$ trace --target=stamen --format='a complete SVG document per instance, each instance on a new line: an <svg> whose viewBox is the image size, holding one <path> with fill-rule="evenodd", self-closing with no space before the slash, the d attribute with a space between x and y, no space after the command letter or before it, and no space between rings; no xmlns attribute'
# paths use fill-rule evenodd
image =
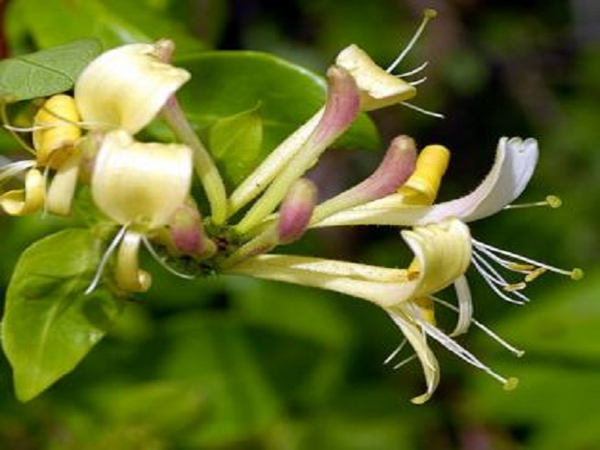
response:
<svg viewBox="0 0 600 450"><path fill-rule="evenodd" d="M427 334L437 341L453 353L471 365L483 371L497 380L505 386L505 389L512 389L516 383L512 377L506 378L497 373L481 362L478 358L440 330L434 326L431 325L417 315L416 319L421 327L425 330Z"/></svg>
<svg viewBox="0 0 600 450"><path fill-rule="evenodd" d="M385 365L386 365L397 356L400 351L404 348L407 343L407 339L404 339L394 351L387 357L383 363Z"/></svg>
<svg viewBox="0 0 600 450"><path fill-rule="evenodd" d="M155 260L162 267L170 273L181 278L189 280L194 280L195 278L194 276L177 271L176 269L172 267L158 254L156 250L148 239L144 236L142 239L144 245Z"/></svg>
<svg viewBox="0 0 600 450"><path fill-rule="evenodd" d="M473 239L472 238L474 245L481 250L484 249L489 250L490 253L498 254L512 258L519 262L531 265L537 268L543 268L549 271L570 277L574 280L580 280L583 276L583 270L576 268L569 270L562 269L517 254L500 249Z"/></svg>
<svg viewBox="0 0 600 450"><path fill-rule="evenodd" d="M525 278L525 282L528 283L533 281L538 277L544 274L547 270L544 268L537 268L532 271L528 274L527 274Z"/></svg>
<svg viewBox="0 0 600 450"><path fill-rule="evenodd" d="M476 269L482 276L487 285L499 296L506 301L519 305L522 305L530 300L518 291L512 293L517 296L524 299L522 300L516 300L508 295L496 286L499 285L503 287L509 284L486 262L480 255L473 251L473 257L472 262ZM497 275L500 279L496 278Z"/></svg>
<svg viewBox="0 0 600 450"><path fill-rule="evenodd" d="M502 346L514 354L518 357L522 357L526 352L513 346L506 341L488 327L483 324L474 318L471 318L471 321L474 325L500 344ZM437 297L432 296L431 298L436 302L458 313L459 309L454 305L444 300Z"/></svg>
<svg viewBox="0 0 600 450"><path fill-rule="evenodd" d="M393 367L393 370L397 370L404 366L408 363L412 361L417 358L417 354L416 353L408 357L401 361Z"/></svg>
<svg viewBox="0 0 600 450"><path fill-rule="evenodd" d="M403 78L414 75L420 72L426 68L429 64L429 61L427 61L422 64L416 68L407 72L397 75L395 75L399 78Z"/></svg>
<svg viewBox="0 0 600 450"><path fill-rule="evenodd" d="M556 209L562 206L562 201L560 197L553 195L549 195L542 201L534 202L518 204L513 204L505 206L503 209L517 209L535 207L543 206L547 206L553 209Z"/></svg>
<svg viewBox="0 0 600 450"><path fill-rule="evenodd" d="M431 116L440 119L444 119L445 117L443 114L430 111L407 102L401 102L402 105L419 112L425 115Z"/></svg>
<svg viewBox="0 0 600 450"><path fill-rule="evenodd" d="M392 63L386 70L388 73L392 72L412 49L417 41L420 37L429 21L437 16L437 11L433 9L428 8L423 11L423 19L412 38L404 49L396 58Z"/></svg>
<svg viewBox="0 0 600 450"><path fill-rule="evenodd" d="M125 234L129 225L127 224L122 226L118 233L110 244L102 257L100 261L95 275L92 281L84 293L85 295L89 295L97 286L102 276L105 267L110 257L114 252Z"/></svg>
<svg viewBox="0 0 600 450"><path fill-rule="evenodd" d="M426 76L417 80L409 82L410 85L414 87L415 87L427 81L427 77Z"/></svg>
<svg viewBox="0 0 600 450"><path fill-rule="evenodd" d="M518 283L515 283L506 285L503 289L507 292L512 292L522 290L526 288L527 286L526 282L522 282Z"/></svg>

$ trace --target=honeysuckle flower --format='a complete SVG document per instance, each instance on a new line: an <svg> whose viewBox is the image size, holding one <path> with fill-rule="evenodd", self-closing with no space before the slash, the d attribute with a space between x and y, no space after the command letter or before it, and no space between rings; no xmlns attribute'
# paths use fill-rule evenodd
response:
<svg viewBox="0 0 600 450"><path fill-rule="evenodd" d="M427 382L427 392L413 399L413 403L422 403L429 398L437 386L439 379L439 365L427 342L427 337L433 338L468 363L490 374L511 388L516 381L511 378L505 378L495 373L450 337L457 334L457 329L449 335L443 332L424 316L420 302L461 279L471 262L472 244L469 228L459 219L448 219L441 222L417 227L400 233L414 254L416 263L405 269L395 269L310 257L283 255L262 255L253 257L226 269L225 273L244 275L330 290L370 301L383 308L390 316L412 346L421 363ZM417 266L418 270L410 268ZM397 351L390 356L396 356Z"/></svg>
<svg viewBox="0 0 600 450"><path fill-rule="evenodd" d="M417 74L426 67L427 63L411 71L398 75L391 74L410 51L424 30L426 24L438 14L433 9L426 9L422 23L408 44L389 67L385 70L376 64L365 51L355 45L351 45L342 50L337 57L334 68L343 69L354 81L359 99L359 111L369 111L400 103L439 118L441 115L424 110L406 102L417 94L416 87L427 78L414 81L405 81L403 78ZM319 128L324 128L324 116L328 111L332 98L330 94L325 106L318 111L306 122L287 138L234 190L229 200L229 215L233 215L266 189L288 164L311 145L306 143L316 136Z"/></svg>
<svg viewBox="0 0 600 450"><path fill-rule="evenodd" d="M23 170L27 170L24 189L12 190L0 195L0 205L8 214L20 216L36 212L44 208L48 212L65 215L70 212L72 202L79 173L79 164L82 157L78 147L81 136L81 130L79 126L80 117L72 97L63 94L50 97L36 113L33 123L33 151L36 157L35 161L21 161L4 166L2 178L7 180ZM47 180L49 169L55 171L50 184Z"/></svg>
<svg viewBox="0 0 600 450"><path fill-rule="evenodd" d="M75 84L74 93L78 108L85 124L94 130L107 131L119 129L135 134L148 124L159 112L170 98L191 76L185 69L175 67L163 61L165 52L172 46L172 42L164 40L153 44L130 44L121 46L103 53L90 63L79 76Z"/></svg>
<svg viewBox="0 0 600 450"><path fill-rule="evenodd" d="M117 259L116 279L119 286L126 291L143 291L149 288L150 282L150 275L139 269L137 260L140 245L150 233L168 225L176 212L185 202L190 193L192 169L192 152L187 146L176 144L142 143L136 141L125 131L114 131L106 134L96 157L91 182L91 190L94 201L101 211L122 227L106 254L98 273L101 274L103 265L111 251L120 243ZM96 284L100 276L97 276L90 288Z"/></svg>

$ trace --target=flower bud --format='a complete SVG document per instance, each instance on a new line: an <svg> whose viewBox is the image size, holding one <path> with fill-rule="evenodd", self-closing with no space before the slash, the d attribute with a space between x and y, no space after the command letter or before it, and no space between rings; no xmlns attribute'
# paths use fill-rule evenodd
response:
<svg viewBox="0 0 600 450"><path fill-rule="evenodd" d="M171 239L177 251L183 254L193 256L199 256L209 254L215 251L215 245L205 234L201 216L196 204L190 199L176 210L172 218L170 225L170 233Z"/></svg>
<svg viewBox="0 0 600 450"><path fill-rule="evenodd" d="M367 53L354 44L347 47L339 53L336 59L336 65L343 68L352 75L361 93L361 109L366 111L378 109L408 100L416 95L416 88L399 78L387 72L373 61Z"/></svg>
<svg viewBox="0 0 600 450"><path fill-rule="evenodd" d="M288 243L296 240L302 236L306 230L310 221L316 203L317 189L313 182L304 178L300 178L292 187L282 203L279 213L279 220L277 224L277 231L280 243Z"/></svg>
<svg viewBox="0 0 600 450"><path fill-rule="evenodd" d="M192 173L192 152L187 146L176 144L142 143L136 142L125 131L114 131L106 135L96 158L91 183L92 196L100 210L113 220L122 225L133 224L143 225L151 230L168 224L176 210L180 207L189 195Z"/></svg>
<svg viewBox="0 0 600 450"><path fill-rule="evenodd" d="M169 98L190 78L190 74L185 70L163 62L165 42L160 40L158 44L129 44L107 51L91 62L79 77L75 85L75 98L80 112L86 124L91 128L106 131L117 129L123 129L134 135L149 123L158 113Z"/></svg>
<svg viewBox="0 0 600 450"><path fill-rule="evenodd" d="M32 137L38 165L43 167L47 166L57 170L76 150L75 146L81 137L80 118L74 99L67 95L61 94L50 97L39 110L34 117L34 129Z"/></svg>

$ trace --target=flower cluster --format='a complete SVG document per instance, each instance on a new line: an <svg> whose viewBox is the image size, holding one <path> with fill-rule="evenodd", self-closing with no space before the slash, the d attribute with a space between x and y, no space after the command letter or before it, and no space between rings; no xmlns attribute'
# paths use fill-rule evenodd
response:
<svg viewBox="0 0 600 450"><path fill-rule="evenodd" d="M413 139L403 134L392 140L379 166L364 181L319 204L316 185L304 176L330 145L349 128L360 113L399 104L417 107L406 102L415 96L420 80L410 82L405 79L423 70L425 65L399 76L392 73L435 13L429 9L413 40L387 70L377 65L366 52L353 44L342 51L327 72L328 92L324 106L272 151L231 193L227 193L219 171L178 105L174 93L191 77L188 72L169 63L173 48L172 42L126 45L103 53L86 68L75 84L73 97L62 94L48 99L34 118L32 143L35 160L11 163L2 169L0 182L26 171L24 188L1 194L0 206L7 214L20 215L38 212L69 214L78 182L88 184L94 204L115 227L88 293L100 283L112 283L122 292L141 292L150 288L150 275L139 267L138 256L142 243L167 270L189 279L212 273L243 275L326 289L370 301L385 310L406 338L387 361L391 361L408 341L415 354L399 363L397 367L412 359L419 359L427 382L426 392L412 400L417 404L426 401L437 387L440 369L428 341L435 340L467 362L491 375L510 389L517 380L498 375L453 339L475 324L517 355L521 353L472 317L472 300L465 273L473 265L496 294L512 303L529 301L523 291L529 282L548 271L579 278L581 270L566 271L480 242L472 237L467 222L490 216L510 206L520 196L532 177L539 153L535 139L500 138L493 168L476 189L462 198L442 203L435 202L451 153L442 145L428 145L420 150ZM297 240L311 228L385 225L397 228L415 257L406 268L387 268L322 258L270 253L274 248ZM138 142L135 136L160 114L181 143ZM448 333L436 326L435 304L455 310L459 314L456 328ZM201 183L210 210L202 214L190 192L194 172ZM453 284L459 301L456 306L437 297L437 293ZM507 278L510 270L521 277L517 283ZM545 203L555 207L560 200L550 196ZM186 261L184 272L178 262Z"/></svg>

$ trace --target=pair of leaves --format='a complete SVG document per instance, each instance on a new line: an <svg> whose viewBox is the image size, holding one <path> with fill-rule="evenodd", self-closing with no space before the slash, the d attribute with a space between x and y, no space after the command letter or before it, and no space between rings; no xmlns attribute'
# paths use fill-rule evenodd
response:
<svg viewBox="0 0 600 450"><path fill-rule="evenodd" d="M106 286L100 286L87 296L85 292L98 266L102 249L99 241L90 231L82 229L67 229L45 238L30 246L21 256L17 264L7 291L5 313L2 325L2 345L13 369L17 397L24 402L33 398L65 374L71 371L89 351L105 334L109 326L121 311L123 302L112 294Z"/></svg>

